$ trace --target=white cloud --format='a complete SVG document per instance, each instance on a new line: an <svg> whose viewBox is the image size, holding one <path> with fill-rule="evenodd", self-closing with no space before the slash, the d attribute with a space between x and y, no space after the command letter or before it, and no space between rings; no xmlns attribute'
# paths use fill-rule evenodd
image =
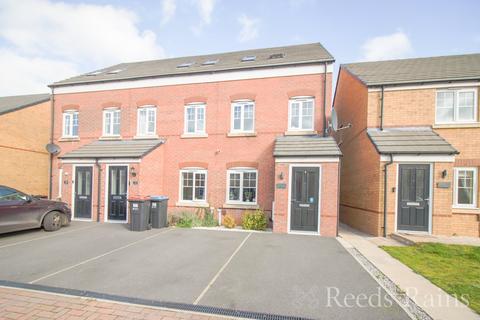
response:
<svg viewBox="0 0 480 320"><path fill-rule="evenodd" d="M243 14L238 17L237 21L241 24L241 28L242 27L238 36L238 40L241 42L246 42L254 39L258 37L259 33L259 28L260 20L256 18L252 18L247 16Z"/></svg>
<svg viewBox="0 0 480 320"><path fill-rule="evenodd" d="M163 0L162 5L162 17L161 21L162 25L164 25L168 23L174 16L176 11L176 0Z"/></svg>
<svg viewBox="0 0 480 320"><path fill-rule="evenodd" d="M408 37L405 33L401 31L396 32L388 35L375 37L367 40L362 47L365 60L381 60L392 59L405 58L410 56L413 51L411 43Z"/></svg>
<svg viewBox="0 0 480 320"><path fill-rule="evenodd" d="M216 0L196 0L196 1L198 8L199 14L202 20L202 23L207 25L211 23L213 10L214 10Z"/></svg>
<svg viewBox="0 0 480 320"><path fill-rule="evenodd" d="M1 48L3 55L18 63L18 67L10 62L9 73L2 72L2 78L19 77L45 86L51 82L64 79L66 75L70 76L79 71L83 72L121 62L159 58L164 57L164 50L158 45L155 33L150 30L140 30L137 24L137 17L134 12L121 8L108 5L73 4L44 0L27 0L23 1L4 0L0 2L0 38L7 44ZM14 90L24 93L28 90L27 85L15 88L5 87L2 82L0 94ZM30 68L23 68L28 60L32 64ZM37 87L33 83L30 87Z"/></svg>

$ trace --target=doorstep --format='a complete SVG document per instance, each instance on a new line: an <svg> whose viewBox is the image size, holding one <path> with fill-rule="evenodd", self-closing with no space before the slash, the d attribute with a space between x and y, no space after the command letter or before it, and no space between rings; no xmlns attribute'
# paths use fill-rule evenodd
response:
<svg viewBox="0 0 480 320"><path fill-rule="evenodd" d="M354 248L375 267L395 284L399 289L404 291L411 300L432 318L445 320L472 319L478 320L479 316L469 308L453 297L391 256L371 240L374 237L364 234L345 225L341 225L339 232L339 242L346 247L350 246ZM436 304L436 301L442 301L442 305L432 306L432 299Z"/></svg>

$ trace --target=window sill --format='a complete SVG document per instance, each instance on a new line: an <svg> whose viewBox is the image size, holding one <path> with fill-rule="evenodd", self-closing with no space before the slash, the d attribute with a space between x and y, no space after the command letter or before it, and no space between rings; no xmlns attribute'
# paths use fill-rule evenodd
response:
<svg viewBox="0 0 480 320"><path fill-rule="evenodd" d="M259 205L257 204L246 204L229 203L225 203L224 205L223 203L223 208L232 209L259 209Z"/></svg>
<svg viewBox="0 0 480 320"><path fill-rule="evenodd" d="M257 133L255 132L229 132L231 133L227 133L227 137L253 137L257 136Z"/></svg>
<svg viewBox="0 0 480 320"><path fill-rule="evenodd" d="M304 135L311 135L318 134L318 132L314 130L299 130L297 131L287 131L283 134L286 136Z"/></svg>
<svg viewBox="0 0 480 320"><path fill-rule="evenodd" d="M80 138L78 137L61 137L57 140L60 142L78 141L80 141Z"/></svg>
<svg viewBox="0 0 480 320"><path fill-rule="evenodd" d="M452 128L479 128L480 126L480 122L473 122L471 123L457 123L439 124L435 124L431 127L435 129Z"/></svg>
<svg viewBox="0 0 480 320"><path fill-rule="evenodd" d="M120 140L123 138L119 135L115 135L117 136L103 136L99 137L99 140Z"/></svg>
<svg viewBox="0 0 480 320"><path fill-rule="evenodd" d="M452 213L455 214L474 214L479 215L480 213L480 209L478 208L474 208L456 207L452 207Z"/></svg>
<svg viewBox="0 0 480 320"><path fill-rule="evenodd" d="M208 136L209 135L205 133L199 134L185 133L181 135L180 138L184 139L197 138L207 138Z"/></svg>
<svg viewBox="0 0 480 320"><path fill-rule="evenodd" d="M194 202L178 201L177 203L176 201L176 206L181 207L194 207L205 208L209 208L209 203L203 202Z"/></svg>
<svg viewBox="0 0 480 320"><path fill-rule="evenodd" d="M134 136L133 139L138 140L146 140L153 139L157 139L160 137L157 135L146 135L144 136Z"/></svg>

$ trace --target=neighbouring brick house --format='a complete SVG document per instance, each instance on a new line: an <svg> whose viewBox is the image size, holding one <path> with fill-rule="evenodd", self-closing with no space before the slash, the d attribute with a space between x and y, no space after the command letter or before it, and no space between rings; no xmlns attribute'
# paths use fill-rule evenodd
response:
<svg viewBox="0 0 480 320"><path fill-rule="evenodd" d="M340 219L351 226L374 235L390 234L396 232L420 232L441 235L456 235L479 236L478 174L480 163L480 126L478 111L478 91L480 84L480 54L462 55L346 64L341 66L334 101L334 107L342 124L352 123L351 128L337 132L336 137L343 155L341 178Z"/></svg>
<svg viewBox="0 0 480 320"><path fill-rule="evenodd" d="M49 93L17 96L0 97L0 185L5 185L22 191L26 193L41 196L47 196L49 185L49 167L50 157L45 148L50 140L51 106Z"/></svg>
<svg viewBox="0 0 480 320"><path fill-rule="evenodd" d="M244 210L262 208L273 222L273 230L277 232L312 232L335 237L337 229L340 151L332 137L324 137L326 120L330 115L332 73L334 59L319 43L313 44L121 64L51 84L54 98L54 141L62 150L54 159L53 195L73 205L74 218L110 222L128 222L129 216L126 199L134 196L165 195L169 197L169 214L206 208L217 215L233 214L239 223Z"/></svg>

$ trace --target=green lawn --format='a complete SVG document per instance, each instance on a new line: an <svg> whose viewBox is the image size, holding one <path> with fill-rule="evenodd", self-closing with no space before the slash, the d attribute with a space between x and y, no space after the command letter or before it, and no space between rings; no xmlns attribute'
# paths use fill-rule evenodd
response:
<svg viewBox="0 0 480 320"><path fill-rule="evenodd" d="M469 306L478 313L480 313L480 247L457 245L451 245L428 243L413 246L401 247L382 247L386 252L429 280L436 285L452 295L468 297Z"/></svg>

